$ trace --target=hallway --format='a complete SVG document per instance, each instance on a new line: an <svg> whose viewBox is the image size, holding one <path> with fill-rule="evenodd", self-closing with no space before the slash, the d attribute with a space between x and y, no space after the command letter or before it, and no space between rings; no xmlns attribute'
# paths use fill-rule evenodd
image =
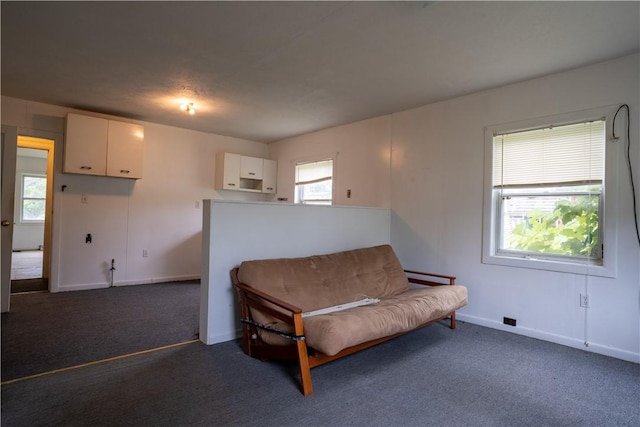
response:
<svg viewBox="0 0 640 427"><path fill-rule="evenodd" d="M32 250L30 251L15 251L12 253L11 276L11 280L18 280L38 278L42 278L42 271L43 251L37 250Z"/></svg>

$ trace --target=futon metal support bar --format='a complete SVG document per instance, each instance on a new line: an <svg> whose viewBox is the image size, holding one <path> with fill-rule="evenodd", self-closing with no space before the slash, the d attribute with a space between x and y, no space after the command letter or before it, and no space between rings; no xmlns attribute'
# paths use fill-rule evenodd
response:
<svg viewBox="0 0 640 427"><path fill-rule="evenodd" d="M240 318L241 322L248 324L267 331L274 333L291 340L296 341L301 341L305 340L305 335L297 335L283 331L277 329L272 327L265 324L260 323L250 319Z"/></svg>

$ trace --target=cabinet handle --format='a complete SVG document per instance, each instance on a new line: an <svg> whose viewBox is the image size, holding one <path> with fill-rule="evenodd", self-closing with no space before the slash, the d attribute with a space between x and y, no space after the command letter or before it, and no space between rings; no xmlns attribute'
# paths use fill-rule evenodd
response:
<svg viewBox="0 0 640 427"><path fill-rule="evenodd" d="M235 184L233 183L229 183L226 185L231 186L235 186Z"/></svg>
<svg viewBox="0 0 640 427"><path fill-rule="evenodd" d="M120 173L122 173L126 174L130 173L130 170L126 170L122 169L121 171L120 169Z"/></svg>
<svg viewBox="0 0 640 427"><path fill-rule="evenodd" d="M267 190L273 190L273 188L271 187L267 187Z"/></svg>
<svg viewBox="0 0 640 427"><path fill-rule="evenodd" d="M80 169L85 170L90 170L93 168L90 166L81 166Z"/></svg>
<svg viewBox="0 0 640 427"><path fill-rule="evenodd" d="M257 175L253 172L250 172L247 174L252 175Z"/></svg>

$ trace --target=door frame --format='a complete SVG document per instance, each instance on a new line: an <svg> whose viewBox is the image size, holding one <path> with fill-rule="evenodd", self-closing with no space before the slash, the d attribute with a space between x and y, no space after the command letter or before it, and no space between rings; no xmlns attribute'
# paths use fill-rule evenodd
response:
<svg viewBox="0 0 640 427"><path fill-rule="evenodd" d="M42 279L48 279L50 275L52 236L53 196L53 179L55 140L50 138L36 137L22 135L18 135L17 146L23 148L30 148L43 150L47 151L47 168L46 175L47 179L45 217L44 226L43 249Z"/></svg>
<svg viewBox="0 0 640 427"><path fill-rule="evenodd" d="M10 305L11 283L11 263L13 232L16 167L17 145L17 128L12 126L1 125L2 141L2 166L1 175L2 187L1 216L3 221L10 221L10 226L1 226L0 261L0 312L8 312Z"/></svg>

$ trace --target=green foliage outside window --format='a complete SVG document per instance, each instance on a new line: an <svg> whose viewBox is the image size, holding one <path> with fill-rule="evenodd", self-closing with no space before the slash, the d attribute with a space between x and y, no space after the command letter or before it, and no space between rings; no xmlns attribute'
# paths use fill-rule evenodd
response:
<svg viewBox="0 0 640 427"><path fill-rule="evenodd" d="M556 202L554 211L550 213L544 213L539 210L533 210L527 220L517 225L512 232L509 243L509 249L531 252L587 257L598 257L599 241L598 219L599 205L599 196L577 196L574 201L562 200Z"/></svg>
<svg viewBox="0 0 640 427"><path fill-rule="evenodd" d="M46 192L46 177L30 176L23 176L22 220L31 221L43 221L45 218Z"/></svg>

